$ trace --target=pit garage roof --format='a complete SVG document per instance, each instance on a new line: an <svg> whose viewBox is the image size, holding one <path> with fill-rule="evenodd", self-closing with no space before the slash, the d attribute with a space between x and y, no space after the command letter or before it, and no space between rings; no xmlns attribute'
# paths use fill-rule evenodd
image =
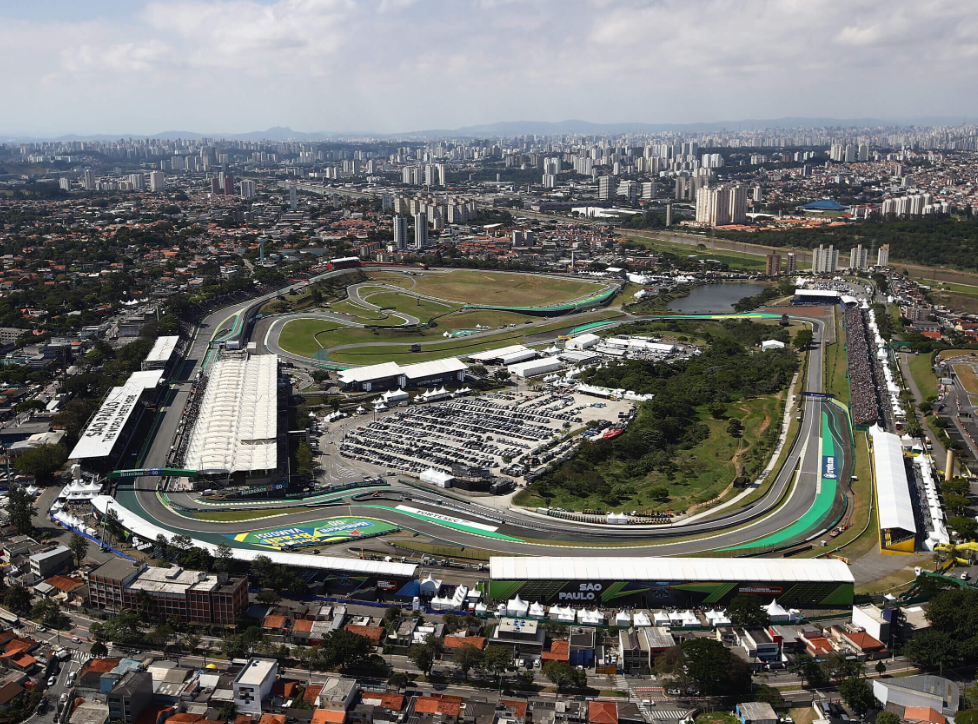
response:
<svg viewBox="0 0 978 724"><path fill-rule="evenodd" d="M108 456L117 442L140 398L144 391L156 387L160 382L163 374L161 370L134 372L123 386L113 387L107 395L100 408L92 418L69 456L70 459L88 459Z"/></svg>
<svg viewBox="0 0 978 724"><path fill-rule="evenodd" d="M256 471L276 469L277 462L277 357L270 355L245 357L228 357L220 359L211 370L185 459L185 467L198 470Z"/></svg>
<svg viewBox="0 0 978 724"><path fill-rule="evenodd" d="M884 529L901 529L910 533L916 533L916 526L910 494L901 441L897 435L883 431L879 426L874 426L871 431L873 444L873 459L876 476L879 517L879 528Z"/></svg>
<svg viewBox="0 0 978 724"><path fill-rule="evenodd" d="M532 581L537 580L572 581L702 581L719 582L724 581L777 582L788 581L853 583L854 579L846 563L838 560L810 560L678 558L619 558L605 557L585 558L563 557L490 557L490 580Z"/></svg>
<svg viewBox="0 0 978 724"><path fill-rule="evenodd" d="M310 569L380 576L413 577L417 569L416 565L381 561L366 561L353 558L345 558L308 554L246 549L232 547L232 555L235 560L244 561L252 561L260 555L270 558L273 562L285 565ZM92 504L103 516L108 506L118 515L120 524L127 530L146 541L153 542L161 534L169 538L174 535L174 531L160 526L147 520L119 504L112 496L102 495L92 499ZM215 544L197 539L192 539L192 545L205 549L214 554L218 551Z"/></svg>
<svg viewBox="0 0 978 724"><path fill-rule="evenodd" d="M840 292L835 290L795 288L795 296L806 296L830 298L836 298L840 297Z"/></svg>
<svg viewBox="0 0 978 724"><path fill-rule="evenodd" d="M467 370L467 365L456 357L402 366L394 362L390 362L348 369L338 372L338 378L344 384L361 383L378 381L395 378L403 375L409 380L422 379Z"/></svg>
<svg viewBox="0 0 978 724"><path fill-rule="evenodd" d="M496 349L473 353L469 355L469 359L479 362L485 362L490 360L501 359L509 355L527 352L535 352L532 349L523 345L513 345Z"/></svg>
<svg viewBox="0 0 978 724"><path fill-rule="evenodd" d="M161 336L156 341L146 358L144 362L151 363L155 362L162 363L166 363L170 358L179 340L179 336Z"/></svg>

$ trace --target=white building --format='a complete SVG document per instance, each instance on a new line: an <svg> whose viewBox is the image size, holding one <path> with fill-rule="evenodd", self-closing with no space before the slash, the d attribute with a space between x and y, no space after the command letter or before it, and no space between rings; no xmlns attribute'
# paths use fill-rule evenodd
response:
<svg viewBox="0 0 978 724"><path fill-rule="evenodd" d="M816 274L834 274L838 268L838 259L839 253L832 244L826 248L824 245L819 245L813 252L812 271Z"/></svg>
<svg viewBox="0 0 978 724"><path fill-rule="evenodd" d="M407 223L406 218L398 214L393 217L393 245L399 250L403 250L407 248Z"/></svg>
<svg viewBox="0 0 978 724"><path fill-rule="evenodd" d="M544 374L558 370L562 368L563 364L559 359L550 357L536 360L531 360L514 364L508 367L509 374L523 378L527 378Z"/></svg>
<svg viewBox="0 0 978 724"><path fill-rule="evenodd" d="M414 218L415 226L415 231L414 248L419 250L425 248L428 244L428 223L427 216L423 211L415 214Z"/></svg>
<svg viewBox="0 0 978 724"><path fill-rule="evenodd" d="M861 243L857 245L857 246L851 249L850 258L849 269L854 270L864 270L868 268L868 249L864 248Z"/></svg>
<svg viewBox="0 0 978 724"><path fill-rule="evenodd" d="M240 197L246 199L256 197L256 183L251 180L242 180L240 183Z"/></svg>
<svg viewBox="0 0 978 724"><path fill-rule="evenodd" d="M161 171L154 171L149 174L150 186L150 191L155 193L165 191L166 184L165 179L165 173Z"/></svg>
<svg viewBox="0 0 978 724"><path fill-rule="evenodd" d="M887 267L889 259L889 244L883 244L878 251L877 260L877 266L882 267Z"/></svg>
<svg viewBox="0 0 978 724"><path fill-rule="evenodd" d="M278 664L276 660L252 658L233 681L232 687L235 707L239 713L262 714L262 700L268 696L276 680L278 669Z"/></svg>

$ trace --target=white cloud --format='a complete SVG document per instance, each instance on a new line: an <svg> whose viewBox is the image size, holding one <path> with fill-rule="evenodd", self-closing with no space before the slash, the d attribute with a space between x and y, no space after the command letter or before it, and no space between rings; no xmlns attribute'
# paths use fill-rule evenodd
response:
<svg viewBox="0 0 978 724"><path fill-rule="evenodd" d="M21 99L6 114L2 130L50 127L51 131L154 132L176 127L207 132L253 130L277 124L304 130L407 130L522 119L669 122L808 115L843 117L976 114L978 103L974 94L978 52L978 15L958 0L625 0L147 0L129 18L96 16L82 24L0 19L0 63L17 71L0 77L0 94ZM105 102L121 89L126 93L124 109ZM58 126L67 122L88 124L86 128ZM66 103L76 112L65 118Z"/></svg>

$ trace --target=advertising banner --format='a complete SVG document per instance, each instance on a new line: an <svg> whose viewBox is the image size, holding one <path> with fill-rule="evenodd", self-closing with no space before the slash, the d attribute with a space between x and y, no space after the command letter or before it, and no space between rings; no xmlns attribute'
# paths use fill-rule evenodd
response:
<svg viewBox="0 0 978 724"><path fill-rule="evenodd" d="M313 545L326 545L394 532L399 529L390 523L370 518L335 518L295 526L229 535L225 537L254 546L282 550Z"/></svg>

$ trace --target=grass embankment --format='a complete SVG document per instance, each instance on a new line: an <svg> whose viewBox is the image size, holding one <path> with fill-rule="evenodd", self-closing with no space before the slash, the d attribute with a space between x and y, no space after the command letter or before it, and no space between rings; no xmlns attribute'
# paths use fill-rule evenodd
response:
<svg viewBox="0 0 978 724"><path fill-rule="evenodd" d="M726 264L731 270L762 271L766 268L766 258L760 255L721 249L709 249L707 244L690 245L640 236L636 236L634 232L627 232L626 236L628 240L636 243L652 251L668 253L684 258L692 258L698 261L714 260Z"/></svg>
<svg viewBox="0 0 978 724"><path fill-rule="evenodd" d="M232 522L249 521L283 515L294 514L302 508L291 507L262 509L199 511L192 513L195 519L214 522Z"/></svg>
<svg viewBox="0 0 978 724"><path fill-rule="evenodd" d="M428 300L402 293L382 290L376 293L361 295L364 300L383 309L397 311L418 318L421 324L427 323L430 319L453 311L459 308L458 304Z"/></svg>
<svg viewBox="0 0 978 724"><path fill-rule="evenodd" d="M970 313L978 313L978 286L973 285L928 279L915 277L915 280L924 285L931 287L930 297L934 303L944 305L950 308Z"/></svg>
<svg viewBox="0 0 978 724"><path fill-rule="evenodd" d="M932 359L932 353L921 353L909 358L908 366L912 376L917 386L925 400L929 398L936 398L938 391L938 380L935 374L931 363Z"/></svg>
<svg viewBox="0 0 978 724"><path fill-rule="evenodd" d="M728 405L727 418L715 419L710 416L705 406L699 408L699 421L711 429L709 437L689 449L677 451L674 460L679 472L669 476L655 471L632 483L629 500L622 500L615 509L638 509L681 513L710 502L719 502L741 491L732 486L740 466L759 461L762 469L771 454L771 446L757 442L774 426L780 426L783 393L734 401ZM605 510L608 506L596 492L585 498L576 497L563 489L549 499L552 506L581 510L590 509ZM546 501L527 487L516 496L514 503L527 507L546 506ZM727 432L728 418L739 418L744 426L743 434L735 438ZM663 502L654 501L649 492L656 488L667 488L670 500ZM609 465L613 468L618 464L610 460Z"/></svg>
<svg viewBox="0 0 978 724"><path fill-rule="evenodd" d="M594 282L527 274L505 273L470 270L456 270L451 272L426 274L417 276L412 291L440 299L474 304L511 306L540 306L566 302L598 292L606 285Z"/></svg>
<svg viewBox="0 0 978 724"><path fill-rule="evenodd" d="M319 319L298 319L287 322L280 333L279 344L285 351L309 358L320 349L346 345L377 343L382 342L387 344L339 351L330 356L334 361L358 364L371 364L395 359L409 363L456 355L462 355L518 343L526 336L547 333L594 321L620 316L620 312L613 310L603 310L597 312L565 318L538 325L522 325L491 335L473 338L467 337L446 341L442 335L445 330L441 327L403 330L391 329L367 329L347 327L337 323ZM422 343L421 353L410 353L408 345Z"/></svg>
<svg viewBox="0 0 978 724"><path fill-rule="evenodd" d="M978 394L978 375L970 365L956 364L953 369L959 380L967 392L973 394Z"/></svg>
<svg viewBox="0 0 978 724"><path fill-rule="evenodd" d="M437 544L399 538L387 538L391 545L397 548L439 557L480 562L487 562L491 556L498 555L497 552L479 548Z"/></svg>
<svg viewBox="0 0 978 724"><path fill-rule="evenodd" d="M825 391L835 394L837 399L849 406L850 396L847 374L847 356L845 348L845 330L840 316L836 314L836 342L825 347Z"/></svg>

